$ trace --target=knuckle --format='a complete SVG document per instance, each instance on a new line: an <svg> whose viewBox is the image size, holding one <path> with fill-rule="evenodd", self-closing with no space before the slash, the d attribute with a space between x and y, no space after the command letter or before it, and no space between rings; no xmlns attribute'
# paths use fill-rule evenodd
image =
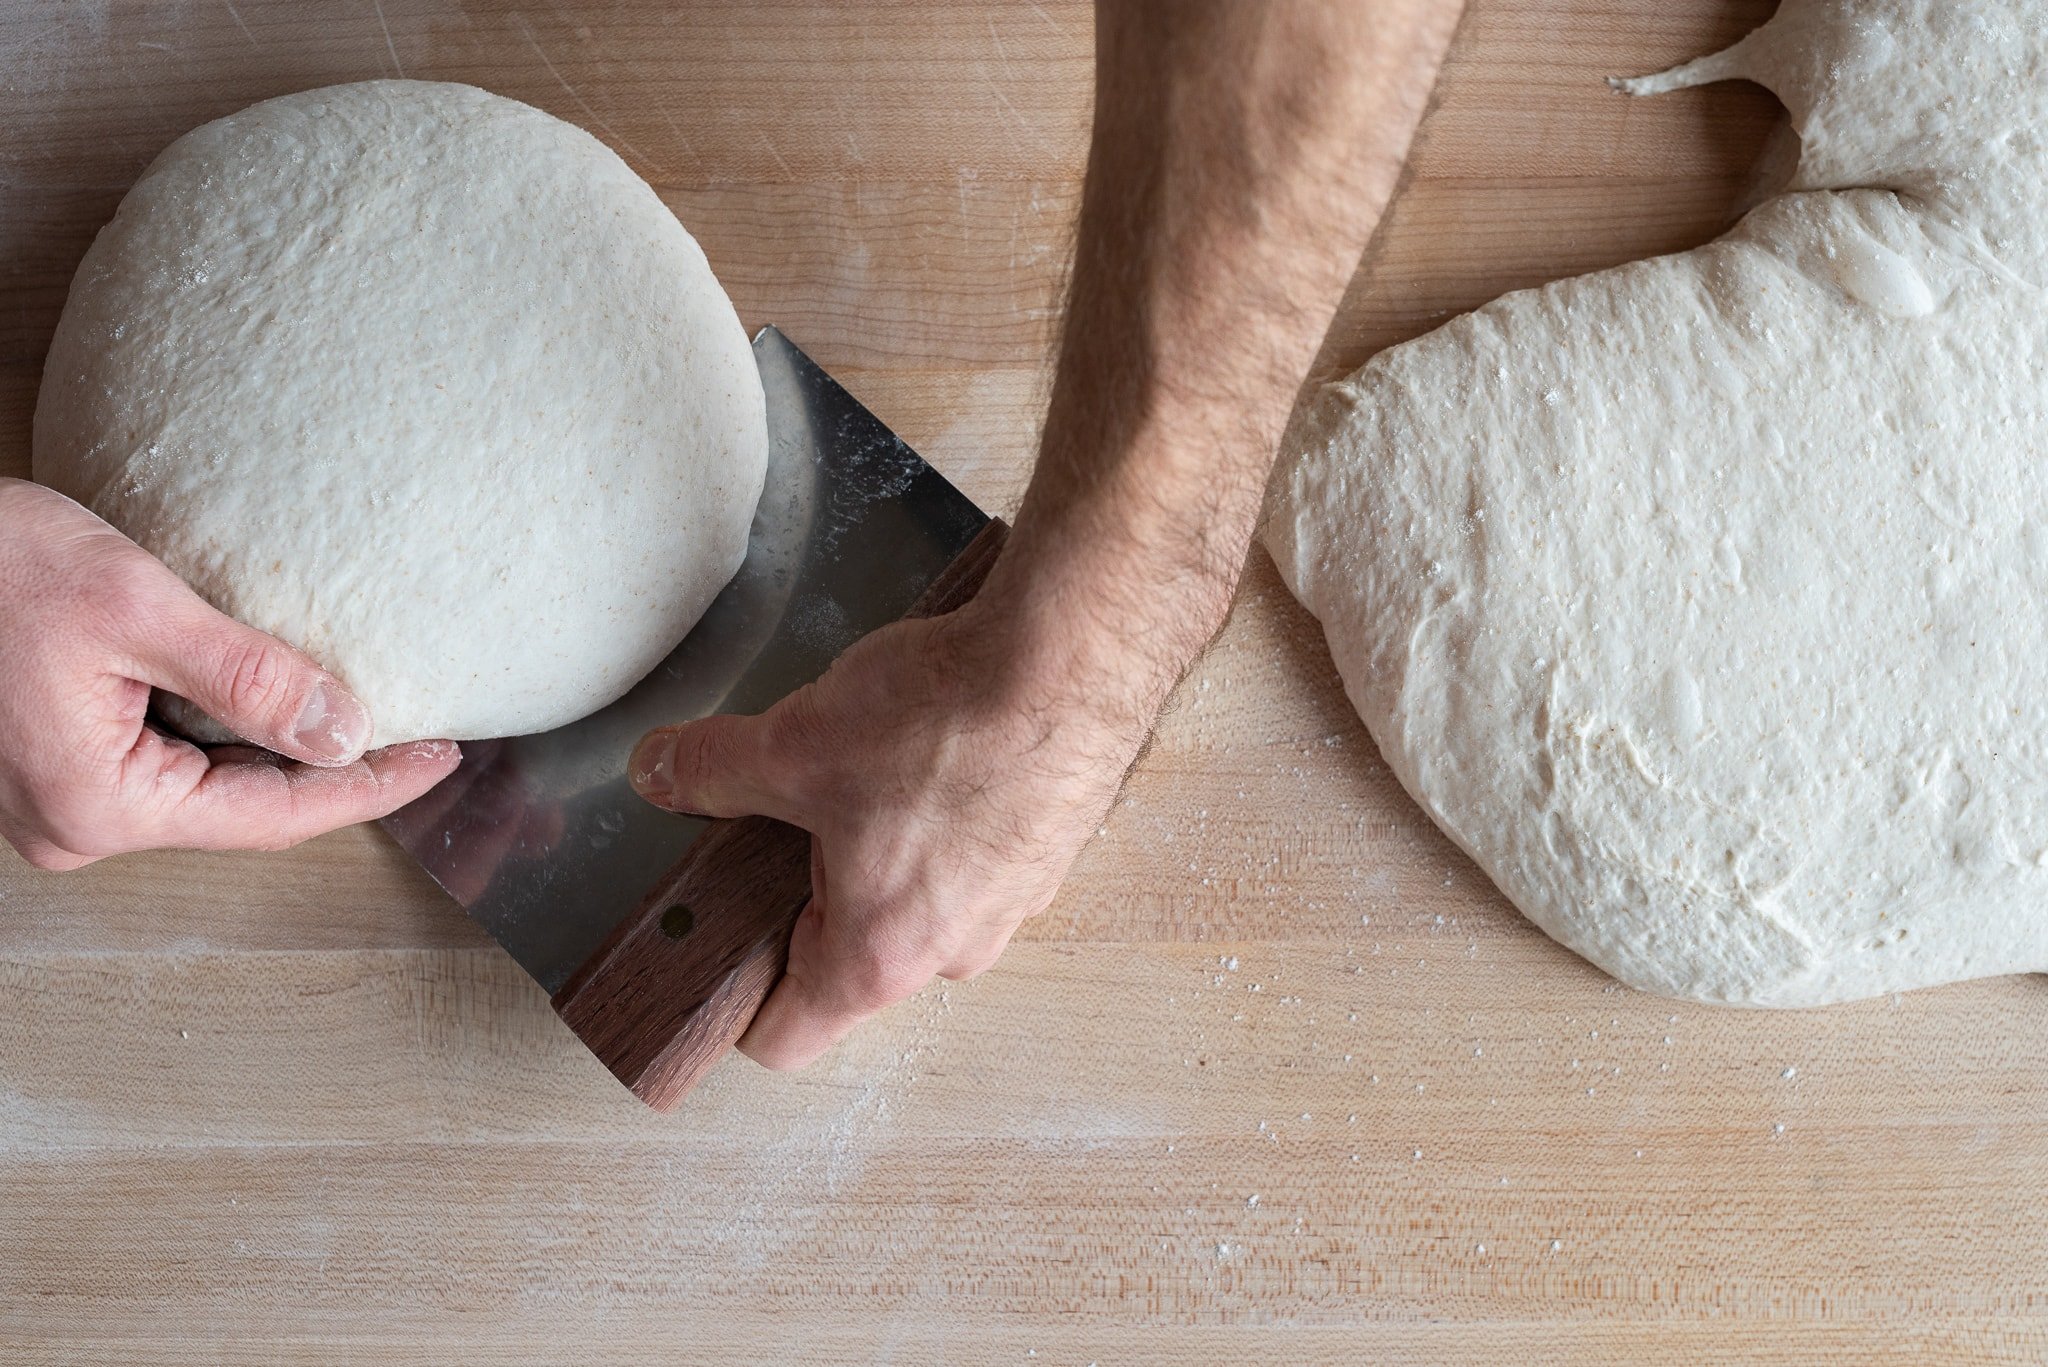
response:
<svg viewBox="0 0 2048 1367"><path fill-rule="evenodd" d="M914 994L930 978L930 972L922 965L882 950L870 948L860 952L852 962L848 976L848 988L857 1005L868 1008L878 1008L894 1004Z"/></svg>
<svg viewBox="0 0 2048 1367"><path fill-rule="evenodd" d="M721 719L715 718L679 728L674 735L673 744L675 772L679 778L702 779L723 773L730 749L727 728Z"/></svg>
<svg viewBox="0 0 2048 1367"><path fill-rule="evenodd" d="M952 981L961 982L971 981L987 972L998 961L999 953L982 953L963 956L941 974Z"/></svg>
<svg viewBox="0 0 2048 1367"><path fill-rule="evenodd" d="M801 746L814 740L820 730L815 686L807 685L783 700L770 715L769 722L772 739L778 747Z"/></svg>
<svg viewBox="0 0 2048 1367"><path fill-rule="evenodd" d="M816 688L812 684L787 697L766 717L765 750L780 770L792 778L812 778L824 771L825 763L846 751L845 743L835 738L819 704Z"/></svg>
<svg viewBox="0 0 2048 1367"><path fill-rule="evenodd" d="M300 844L314 835L304 793L279 770L272 769L264 776L244 823L245 838L237 842L250 849L268 852L284 851Z"/></svg>
<svg viewBox="0 0 2048 1367"><path fill-rule="evenodd" d="M274 713L283 713L292 699L297 671L285 648L273 642L251 641L230 645L216 665L220 700L237 717L266 717Z"/></svg>
<svg viewBox="0 0 2048 1367"><path fill-rule="evenodd" d="M279 852L290 849L303 842L306 837L298 832L289 824L290 818L278 819L274 818L266 822L253 822L245 827L240 838L233 842L242 848L263 852Z"/></svg>

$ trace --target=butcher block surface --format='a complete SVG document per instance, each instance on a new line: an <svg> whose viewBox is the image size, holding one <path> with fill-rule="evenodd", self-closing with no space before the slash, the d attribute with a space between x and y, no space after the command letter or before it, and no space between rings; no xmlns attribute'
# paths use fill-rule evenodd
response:
<svg viewBox="0 0 2048 1367"><path fill-rule="evenodd" d="M0 1362L1316 1364L2042 1362L2048 1347L2048 1002L2039 979L2001 979L1809 1013L1741 1013L1627 991L1528 927L1402 794L1344 700L1316 628L1256 552L1232 622L1176 695L1153 745L1057 902L980 981L930 987L800 1074L727 1061L673 1118L645 1111L578 1046L537 988L375 829L354 828L279 855L153 854L47 876L0 854ZM12 4L0 9L0 473L25 475L37 373L74 266L128 185L176 134L263 97L332 82L398 75L470 81L574 120L614 146L698 235L749 327L774 321L986 508L1013 513L1028 473L1088 126L1092 18L1086 4L432 1ZM1705 240L1731 221L1783 116L1767 94L1739 85L1632 103L1601 78L1656 68L1730 40L1767 15L1770 0L1474 0L1404 187L1359 272L1322 366L1334 372L1504 290Z"/></svg>

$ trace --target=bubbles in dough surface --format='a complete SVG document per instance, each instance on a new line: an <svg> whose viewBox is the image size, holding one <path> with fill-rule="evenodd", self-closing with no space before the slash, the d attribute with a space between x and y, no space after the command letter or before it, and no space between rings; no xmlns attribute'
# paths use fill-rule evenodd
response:
<svg viewBox="0 0 2048 1367"><path fill-rule="evenodd" d="M2048 33L2032 0L1791 0L1735 49L1623 87L1642 95L1723 78L1753 77L1782 96L1803 144L1795 180L1717 243L1507 297L1374 359L1303 412L1275 484L1265 538L1289 586L1320 619L1349 695L1406 789L1539 927L1633 986L1706 1001L1800 1007L2048 964L2048 530L2048 314L2039 303L2047 267Z"/></svg>

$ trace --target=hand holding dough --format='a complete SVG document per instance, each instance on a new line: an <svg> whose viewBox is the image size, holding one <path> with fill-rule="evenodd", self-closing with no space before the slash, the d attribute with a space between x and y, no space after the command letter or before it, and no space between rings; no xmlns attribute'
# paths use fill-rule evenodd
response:
<svg viewBox="0 0 2048 1367"><path fill-rule="evenodd" d="M304 650L346 682L371 711L376 743L510 735L558 727L620 696L679 641L740 563L767 462L764 399L745 334L698 247L644 181L588 133L524 105L453 84L381 80L276 98L195 130L167 148L129 193L80 266L49 354L35 421L34 476L85 504L160 558L219 609Z"/></svg>
<svg viewBox="0 0 2048 1367"><path fill-rule="evenodd" d="M462 756L448 741L415 742L364 753L370 719L342 686L303 655L208 606L162 564L67 497L24 480L0 479L0 651L0 836L34 867L72 870L110 855L157 847L279 849L343 825L375 819L418 797L450 772ZM152 686L189 697L264 749L222 745L207 753L146 725Z"/></svg>

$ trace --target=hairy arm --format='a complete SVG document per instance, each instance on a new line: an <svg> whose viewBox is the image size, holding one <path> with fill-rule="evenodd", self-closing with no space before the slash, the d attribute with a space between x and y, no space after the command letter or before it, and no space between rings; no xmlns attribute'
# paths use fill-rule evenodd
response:
<svg viewBox="0 0 2048 1367"><path fill-rule="evenodd" d="M1060 360L1038 466L997 581L998 597L1024 604L1045 639L1091 635L1128 643L1133 620L1150 624L1154 690L1170 686L1226 614L1284 423L1349 278L1391 192L1460 7L1459 0L1294 0L1258 5L1225 0L1108 0L1098 7L1096 122Z"/></svg>
<svg viewBox="0 0 2048 1367"><path fill-rule="evenodd" d="M940 976L967 978L992 964L1020 922L1045 908L1114 796L1168 692L1225 618L1292 402L1393 185L1460 7L1459 0L1103 0L1098 6L1096 116L1067 315L1038 464L1010 542L978 598L949 617L894 625L858 643L823 678L757 718L721 717L650 732L633 755L632 780L652 802L709 815L769 814L813 832L813 899L796 926L788 969L740 1046L771 1067L808 1063L862 1019Z"/></svg>

